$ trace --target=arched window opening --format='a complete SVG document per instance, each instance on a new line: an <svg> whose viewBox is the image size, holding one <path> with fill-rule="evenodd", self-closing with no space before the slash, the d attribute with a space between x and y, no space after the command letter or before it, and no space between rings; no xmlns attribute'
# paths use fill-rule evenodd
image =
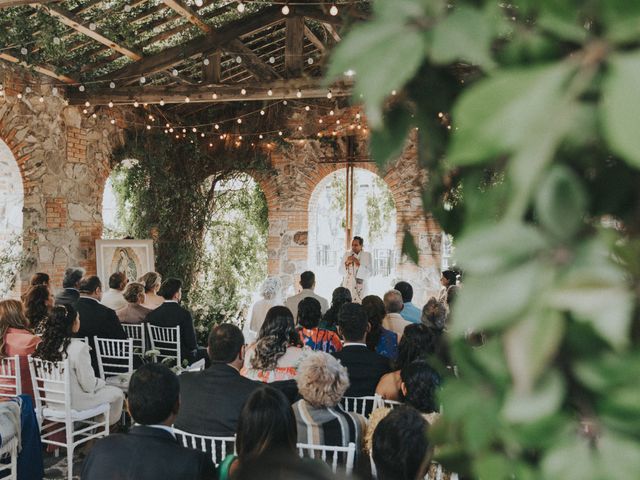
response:
<svg viewBox="0 0 640 480"><path fill-rule="evenodd" d="M7 296L18 284L19 272L24 260L22 245L23 217L24 194L22 178L16 161L7 144L0 140L0 298Z"/></svg>

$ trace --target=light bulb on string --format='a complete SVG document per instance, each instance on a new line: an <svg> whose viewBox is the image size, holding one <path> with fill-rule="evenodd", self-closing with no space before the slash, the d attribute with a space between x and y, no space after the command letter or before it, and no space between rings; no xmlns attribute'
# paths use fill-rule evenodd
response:
<svg viewBox="0 0 640 480"><path fill-rule="evenodd" d="M205 133L203 133L205 132L201 133L201 137L204 138L205 137Z"/></svg>
<svg viewBox="0 0 640 480"><path fill-rule="evenodd" d="M215 130L219 130L219 128L220 128L218 124L215 124L214 127Z"/></svg>
<svg viewBox="0 0 640 480"><path fill-rule="evenodd" d="M245 6L243 2L241 1L240 1L237 6L237 8L238 12L243 13L245 10Z"/></svg>
<svg viewBox="0 0 640 480"><path fill-rule="evenodd" d="M86 106L84 107L88 107L90 106L90 102L88 101L86 101L84 105Z"/></svg>
<svg viewBox="0 0 640 480"><path fill-rule="evenodd" d="M267 95L269 96L273 96L273 92L272 89L270 89L267 91Z"/></svg>
<svg viewBox="0 0 640 480"><path fill-rule="evenodd" d="M215 92L213 93L212 94L212 99L214 99L214 100L218 98L218 96Z"/></svg>
<svg viewBox="0 0 640 480"><path fill-rule="evenodd" d="M110 82L109 86L112 90L113 89L116 87L116 84L113 82Z"/></svg>
<svg viewBox="0 0 640 480"><path fill-rule="evenodd" d="M243 95L246 95L247 92L245 88L242 88L240 92L242 96Z"/></svg>
<svg viewBox="0 0 640 480"><path fill-rule="evenodd" d="M115 119L111 119L110 122L113 126L116 122Z"/></svg>
<svg viewBox="0 0 640 480"><path fill-rule="evenodd" d="M224 140L224 135L220 135L219 139L220 137L220 140Z"/></svg>
<svg viewBox="0 0 640 480"><path fill-rule="evenodd" d="M195 127L193 127L192 130L193 133L196 133L197 132L197 128Z"/></svg>
<svg viewBox="0 0 640 480"><path fill-rule="evenodd" d="M237 56L235 59L236 63L240 64L241 62L242 64L242 60L241 56Z"/></svg>
<svg viewBox="0 0 640 480"><path fill-rule="evenodd" d="M172 133L174 132L174 129L173 128L169 128L169 132Z"/></svg>
<svg viewBox="0 0 640 480"><path fill-rule="evenodd" d="M160 106L164 106L165 105L165 101L162 99L160 99L159 104Z"/></svg>
<svg viewBox="0 0 640 480"><path fill-rule="evenodd" d="M286 16L287 15L290 13L290 9L288 5L289 4L285 4L282 8L281 10L282 14Z"/></svg>
<svg viewBox="0 0 640 480"><path fill-rule="evenodd" d="M319 119L319 123L322 124L323 123L323 119Z"/></svg>
<svg viewBox="0 0 640 480"><path fill-rule="evenodd" d="M307 61L308 64L311 65L314 63L314 59L311 57L309 57Z"/></svg>
<svg viewBox="0 0 640 480"><path fill-rule="evenodd" d="M195 5L199 8L203 6L203 0L194 0Z"/></svg>
<svg viewBox="0 0 640 480"><path fill-rule="evenodd" d="M298 131L302 131L303 129L302 125L301 127L300 125L298 128Z"/></svg>
<svg viewBox="0 0 640 480"><path fill-rule="evenodd" d="M110 108L113 108L114 105L112 101L111 100L108 104L109 109Z"/></svg>
<svg viewBox="0 0 640 480"><path fill-rule="evenodd" d="M57 96L58 94L58 89L57 87L53 87L51 91L52 93L52 95Z"/></svg>
<svg viewBox="0 0 640 480"><path fill-rule="evenodd" d="M151 126L149 125L147 125L146 128L147 130L151 130Z"/></svg>
<svg viewBox="0 0 640 480"><path fill-rule="evenodd" d="M206 66L207 66L211 63L210 62L208 58L204 58L203 60L203 64Z"/></svg>
<svg viewBox="0 0 640 480"><path fill-rule="evenodd" d="M265 115L265 111L264 110L260 110L260 115L263 116Z"/></svg>
<svg viewBox="0 0 640 480"><path fill-rule="evenodd" d="M269 60L268 60L270 64L275 64L275 58L274 56L270 56Z"/></svg>
<svg viewBox="0 0 640 480"><path fill-rule="evenodd" d="M330 89L327 93L326 97L329 99L331 99L333 95L332 94L331 90Z"/></svg>
<svg viewBox="0 0 640 480"><path fill-rule="evenodd" d="M282 102L284 106L288 105L288 104L287 100L283 100L283 102Z"/></svg>
<svg viewBox="0 0 640 480"><path fill-rule="evenodd" d="M329 12L331 16L336 16L338 13L338 9L336 5L334 4L333 4L330 9Z"/></svg>
<svg viewBox="0 0 640 480"><path fill-rule="evenodd" d="M89 28L91 31L95 31L97 27L95 23L91 23L89 24Z"/></svg>
<svg viewBox="0 0 640 480"><path fill-rule="evenodd" d="M28 48L22 47L20 51L22 55L27 55L28 51L27 49Z"/></svg>
<svg viewBox="0 0 640 480"><path fill-rule="evenodd" d="M82 92L86 91L85 90L85 89L84 85L80 85L79 87L79 91Z"/></svg>
<svg viewBox="0 0 640 480"><path fill-rule="evenodd" d="M183 128L182 131L183 134L186 133L186 129Z"/></svg>
<svg viewBox="0 0 640 480"><path fill-rule="evenodd" d="M190 102L190 98L188 97L189 96L185 97L185 103L189 103Z"/></svg>
<svg viewBox="0 0 640 480"><path fill-rule="evenodd" d="M139 82L142 84L146 83L146 79L143 75L141 78L140 76Z"/></svg>
<svg viewBox="0 0 640 480"><path fill-rule="evenodd" d="M139 108L139 103L138 101L134 101L133 106L137 108L138 106Z"/></svg>
<svg viewBox="0 0 640 480"><path fill-rule="evenodd" d="M88 112L88 110L87 109L83 109L83 114L87 114Z"/></svg>
<svg viewBox="0 0 640 480"><path fill-rule="evenodd" d="M213 143L209 143L209 147L213 147Z"/></svg>
<svg viewBox="0 0 640 480"><path fill-rule="evenodd" d="M172 75L175 77L177 77L179 73L177 69L174 68L172 71Z"/></svg>
<svg viewBox="0 0 640 480"><path fill-rule="evenodd" d="M259 139L263 139L264 138L262 134L259 134Z"/></svg>
<svg viewBox="0 0 640 480"><path fill-rule="evenodd" d="M283 134L282 130L281 132L280 130L278 133L279 136L282 136Z"/></svg>
<svg viewBox="0 0 640 480"><path fill-rule="evenodd" d="M54 37L53 40L54 45L59 45L61 42L60 38L58 37Z"/></svg>
<svg viewBox="0 0 640 480"><path fill-rule="evenodd" d="M242 119L240 118L238 118L237 121L238 124L242 124Z"/></svg>
<svg viewBox="0 0 640 480"><path fill-rule="evenodd" d="M124 11L128 13L130 12L132 8L130 4L129 6L128 4L124 6Z"/></svg>
<svg viewBox="0 0 640 480"><path fill-rule="evenodd" d="M238 141L239 139L241 141L243 138L242 134L241 136L240 134L238 137Z"/></svg>
<svg viewBox="0 0 640 480"><path fill-rule="evenodd" d="M30 92L31 94L32 90L28 85L25 89L25 93L29 94Z"/></svg>
<svg viewBox="0 0 640 480"><path fill-rule="evenodd" d="M44 97L42 96L39 97L39 102L42 103L44 102Z"/></svg>
<svg viewBox="0 0 640 480"><path fill-rule="evenodd" d="M332 116L333 116L335 112L332 110L330 110L329 115Z"/></svg>
<svg viewBox="0 0 640 480"><path fill-rule="evenodd" d="M302 96L302 93L300 89L298 89L296 93L296 97L299 98L303 97Z"/></svg>
<svg viewBox="0 0 640 480"><path fill-rule="evenodd" d="M305 111L308 111L306 112L310 111L310 106L308 105L305 106Z"/></svg>

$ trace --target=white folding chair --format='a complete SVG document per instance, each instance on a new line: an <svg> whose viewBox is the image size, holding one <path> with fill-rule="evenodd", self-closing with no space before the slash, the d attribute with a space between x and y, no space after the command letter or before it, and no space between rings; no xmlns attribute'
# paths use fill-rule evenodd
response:
<svg viewBox="0 0 640 480"><path fill-rule="evenodd" d="M0 397L14 397L22 393L21 379L20 362L19 355L14 355L16 356L2 358L0 361Z"/></svg>
<svg viewBox="0 0 640 480"><path fill-rule="evenodd" d="M395 407L403 405L403 403L398 401L391 400L381 399L382 404L381 406L392 409L396 408Z"/></svg>
<svg viewBox="0 0 640 480"><path fill-rule="evenodd" d="M333 472L336 473L339 466L343 466L345 470L346 475L350 475L353 470L355 458L355 443L350 442L347 447L339 446L331 446L297 443L299 454L302 458L307 457L319 459L331 466Z"/></svg>
<svg viewBox="0 0 640 480"><path fill-rule="evenodd" d="M100 376L103 380L108 376L115 376L133 372L133 339L112 339L95 337L96 351Z"/></svg>
<svg viewBox="0 0 640 480"><path fill-rule="evenodd" d="M148 332L148 336L150 349L158 351L157 360L164 362L169 361L166 359L173 359L176 365L181 366L181 354L180 331L179 326L173 327L163 327L152 325L147 322Z"/></svg>
<svg viewBox="0 0 640 480"><path fill-rule="evenodd" d="M18 438L17 436L4 443L0 449L0 459L5 460L9 457L9 463L0 463L0 473L8 471L10 472L8 479L12 480L17 479L17 465L18 447L19 445Z"/></svg>
<svg viewBox="0 0 640 480"><path fill-rule="evenodd" d="M206 436L189 433L174 428L174 432L179 440L185 447L202 451L211 455L213 463L217 467L224 459L228 454L235 453L235 436L223 437L225 436Z"/></svg>
<svg viewBox="0 0 640 480"><path fill-rule="evenodd" d="M137 324L129 324L123 323L122 326L126 333L129 338L133 340L134 354L141 357L144 355L145 350L145 328L143 323Z"/></svg>
<svg viewBox="0 0 640 480"><path fill-rule="evenodd" d="M41 439L42 443L66 448L67 452L68 480L73 480L73 453L78 446L92 439L107 436L109 432L109 404L105 403L91 409L78 411L71 408L71 393L69 363L67 359L61 362L51 362L29 356L29 367L31 375L35 399L37 417L41 426ZM65 432L65 441L59 440L59 432Z"/></svg>
<svg viewBox="0 0 640 480"><path fill-rule="evenodd" d="M346 412L357 413L368 418L372 411L381 406L382 406L382 398L377 395L372 396L352 397L343 397L340 402L341 405Z"/></svg>

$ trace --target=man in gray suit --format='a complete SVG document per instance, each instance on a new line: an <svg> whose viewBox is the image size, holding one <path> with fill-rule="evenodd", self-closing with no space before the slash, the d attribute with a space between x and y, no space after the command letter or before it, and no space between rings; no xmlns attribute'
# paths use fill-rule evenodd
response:
<svg viewBox="0 0 640 480"><path fill-rule="evenodd" d="M315 274L310 271L305 271L300 276L300 286L302 287L302 291L296 295L290 297L286 300L285 304L291 311L296 322L297 322L298 303L305 298L312 297L320 302L322 315L328 310L328 300L314 293L315 281Z"/></svg>

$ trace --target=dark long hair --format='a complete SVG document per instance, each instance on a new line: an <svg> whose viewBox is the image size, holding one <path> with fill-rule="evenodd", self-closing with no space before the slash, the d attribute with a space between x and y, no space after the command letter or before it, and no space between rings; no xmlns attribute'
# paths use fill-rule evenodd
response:
<svg viewBox="0 0 640 480"><path fill-rule="evenodd" d="M276 452L285 452L296 455L297 430L295 417L289 402L283 393L271 387L265 386L254 391L246 401L238 421L236 444L237 452L240 463L254 461L265 455Z"/></svg>
<svg viewBox="0 0 640 480"><path fill-rule="evenodd" d="M384 303L381 298L375 295L368 295L362 299L362 306L366 314L370 326L370 330L367 335L366 340L367 347L372 351L375 351L382 334L382 322L385 315L385 310Z"/></svg>
<svg viewBox="0 0 640 480"><path fill-rule="evenodd" d="M35 285L29 288L22 297L22 300L25 307L25 314L29 321L32 329L39 331L42 331L43 327L42 323L44 323L50 312L47 303L51 294L47 285L42 284L38 285Z"/></svg>
<svg viewBox="0 0 640 480"><path fill-rule="evenodd" d="M285 354L288 346L292 345L297 346L301 346L301 342L294 325L293 316L292 312L286 307L282 306L274 306L268 310L264 321L261 327L255 349L255 356L250 360L253 367L260 370L271 370L277 367L278 359Z"/></svg>
<svg viewBox="0 0 640 480"><path fill-rule="evenodd" d="M324 315L323 319L327 328L335 328L338 321L338 314L343 304L352 302L351 292L346 287L337 287L332 294L332 302L330 307Z"/></svg>
<svg viewBox="0 0 640 480"><path fill-rule="evenodd" d="M61 361L66 356L66 352L72 336L72 328L77 315L76 310L70 305L57 305L52 308L51 313L47 320L45 329L42 336L42 341L38 344L34 356L38 357L44 360L55 362Z"/></svg>
<svg viewBox="0 0 640 480"><path fill-rule="evenodd" d="M439 336L437 332L422 324L413 324L405 327L404 333L398 347L398 357L395 363L395 369L400 370L415 360L425 358L430 356L436 354L439 340Z"/></svg>

